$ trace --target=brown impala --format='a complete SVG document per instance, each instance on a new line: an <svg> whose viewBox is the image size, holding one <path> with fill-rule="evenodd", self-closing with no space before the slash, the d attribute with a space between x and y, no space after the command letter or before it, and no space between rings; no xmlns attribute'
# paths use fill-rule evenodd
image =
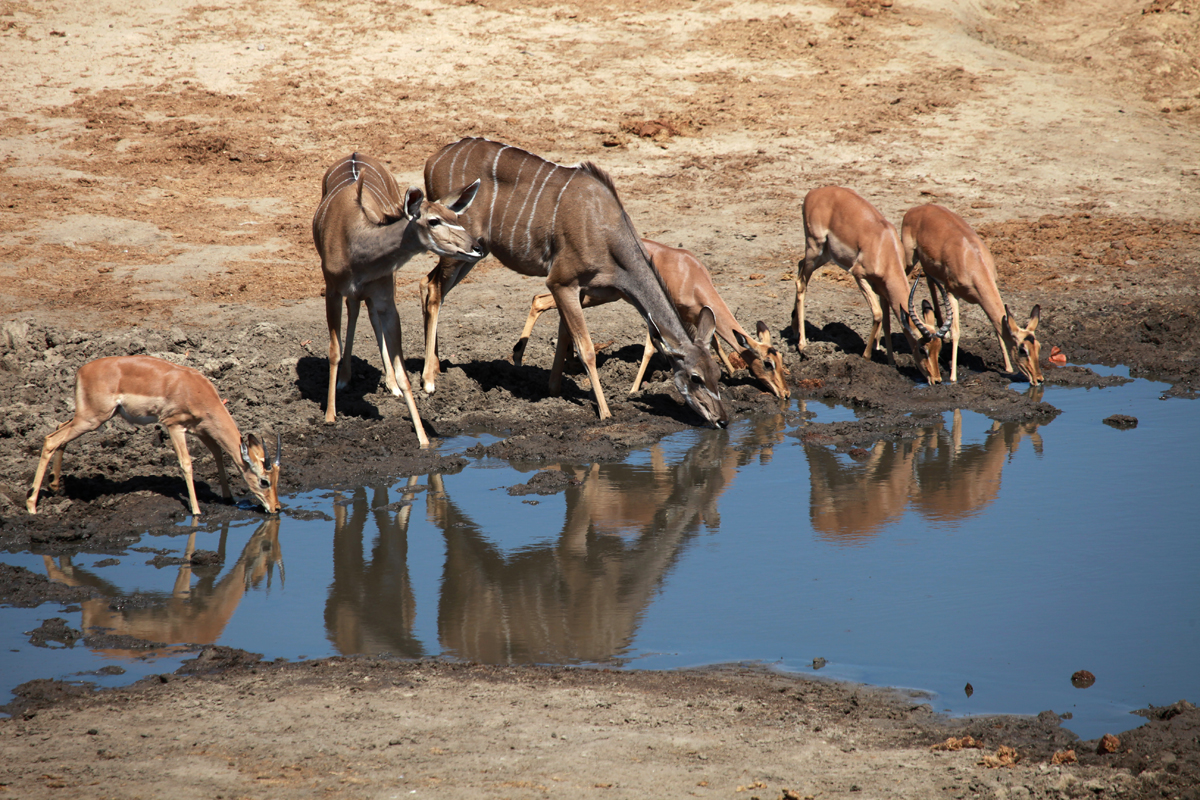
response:
<svg viewBox="0 0 1200 800"><path fill-rule="evenodd" d="M725 426L729 416L718 391L719 370L707 347L717 322L710 308L700 312L698 338L689 336L626 212L608 175L592 163L569 167L553 163L517 148L480 138L467 138L445 147L427 161L424 174L427 193L438 197L476 181L482 181L472 208L460 215L461 224L507 267L524 275L544 277L560 313L560 329L549 385L551 395L560 392L564 363L573 341L591 381L601 419L611 418L596 368L595 351L582 312L584 297L589 305L623 298L632 304L644 318L656 348L667 357L674 372L675 385L688 404L713 426ZM426 342L423 377L425 391L433 393L440 366L437 351L437 320L443 298L469 271L474 264L444 256L421 283Z"/></svg>
<svg viewBox="0 0 1200 800"><path fill-rule="evenodd" d="M131 424L144 425L159 422L167 429L183 472L193 516L201 513L194 489L192 463L185 436L192 432L206 445L216 461L222 493L227 500L232 498L222 453L228 453L238 466L251 492L269 514L279 511L277 490L280 472L278 436L275 461L270 458L262 442L253 433L244 440L213 384L197 370L148 356L103 357L85 364L76 372L74 417L46 436L27 503L28 513L36 515L39 492L49 462L54 458L52 491L60 487L63 452L67 443L99 427L118 413Z"/></svg>
<svg viewBox="0 0 1200 800"><path fill-rule="evenodd" d="M715 335L735 350L750 372L769 392L783 399L789 397L782 356L772 344L769 329L761 320L757 324L758 338L750 336L737 322L728 306L717 291L706 268L693 254L685 249L670 247L643 237L642 241L662 279L669 295L684 322L695 327L704 308L713 310L716 321ZM514 363L520 365L532 328L541 314L556 306L552 294L538 294L534 299L520 339L513 349ZM630 390L631 395L638 390L654 349L652 341L648 335L639 371ZM713 346L731 376L736 369L714 337ZM582 304L586 308L601 303L585 295Z"/></svg>
<svg viewBox="0 0 1200 800"><path fill-rule="evenodd" d="M1024 328L1017 325L999 293L993 257L984 243L962 218L940 205L929 204L911 208L902 219L902 240L907 268L911 277L920 263L932 287L935 280L948 287L953 321L950 334L952 351L950 382L956 381L959 333L959 298L980 305L990 320L1000 341L1006 372L1013 373L1013 364L1035 387L1043 382L1039 361L1040 347L1036 334L1041 306L1034 305Z"/></svg>
<svg viewBox="0 0 1200 800"><path fill-rule="evenodd" d="M852 190L836 186L826 186L809 191L803 202L803 218L806 242L804 258L798 266L796 281L796 299L792 317L792 329L797 338L797 349L802 351L806 343L804 304L807 287L813 272L831 261L851 274L871 309L873 324L863 356L870 359L879 339L881 326L889 364L894 366L888 309L894 313L910 346L917 367L931 384L941 383L936 360L930 358L926 339L919 339L903 302L909 288L905 273L900 238L894 226L868 201ZM931 336L940 337L947 331L941 330Z"/></svg>
<svg viewBox="0 0 1200 800"><path fill-rule="evenodd" d="M333 164L322 177L322 199L313 218L313 236L324 276L326 312L330 341L326 422L334 422L336 415L336 390L349 385L352 346L360 304L364 302L381 351L385 383L393 394L405 397L420 447L429 445L403 364L400 323L394 299L394 273L415 255L429 250L444 258L477 261L486 254L477 241L458 224L458 213L466 209L474 198L477 185L469 186L457 195L438 201L426 200L419 188L410 187L402 197L393 177L379 160L355 152ZM343 297L347 312L347 327L344 344L339 338Z"/></svg>

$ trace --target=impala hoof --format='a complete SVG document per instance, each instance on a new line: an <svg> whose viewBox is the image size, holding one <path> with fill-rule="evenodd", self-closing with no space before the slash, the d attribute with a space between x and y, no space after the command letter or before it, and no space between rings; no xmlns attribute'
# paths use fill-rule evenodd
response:
<svg viewBox="0 0 1200 800"><path fill-rule="evenodd" d="M435 392L436 388L435 383L427 380L423 382L423 389L427 395L431 395Z"/></svg>

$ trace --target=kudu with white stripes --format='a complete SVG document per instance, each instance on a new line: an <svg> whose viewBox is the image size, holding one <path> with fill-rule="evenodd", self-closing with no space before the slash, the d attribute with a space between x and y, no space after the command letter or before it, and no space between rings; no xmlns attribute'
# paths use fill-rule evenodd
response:
<svg viewBox="0 0 1200 800"><path fill-rule="evenodd" d="M563 367L573 342L588 372L601 420L611 417L600 383L593 346L582 312L582 297L595 301L625 299L633 305L645 320L656 348L668 358L674 373L674 383L686 402L710 424L722 427L729 419L718 390L719 370L707 347L716 323L710 308L699 315L697 339L689 335L618 196L609 176L592 163L565 167L511 146L479 138L467 138L446 146L427 161L424 171L427 194L442 195L477 180L482 181L473 207L459 218L469 234L478 238L505 266L524 275L544 277L560 313L559 336L548 388L553 395L561 390ZM439 310L444 297L467 273L474 263L443 256L421 284L426 340L424 389L433 393L440 368L436 336Z"/></svg>
<svg viewBox="0 0 1200 800"><path fill-rule="evenodd" d="M439 201L426 199L420 189L412 186L402 195L394 178L378 159L355 152L332 165L322 177L322 199L313 219L313 236L325 282L325 302L330 341L326 423L336 418L336 392L350 384L352 346L360 303L364 302L382 354L385 383L394 395L404 394L420 446L429 445L403 364L400 323L394 296L394 273L416 254L431 250L440 257L473 263L487 254L479 242L462 228L457 217L474 199L479 182ZM344 344L340 338L342 298L348 315Z"/></svg>

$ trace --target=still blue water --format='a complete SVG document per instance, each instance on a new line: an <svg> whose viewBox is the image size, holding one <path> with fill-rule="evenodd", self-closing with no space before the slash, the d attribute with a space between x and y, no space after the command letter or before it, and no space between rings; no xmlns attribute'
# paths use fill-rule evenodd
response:
<svg viewBox="0 0 1200 800"><path fill-rule="evenodd" d="M1064 412L1047 423L998 423L972 412L950 412L905 439L844 455L806 439L809 422L789 423L781 416L739 421L727 431L688 430L614 465L559 465L573 483L552 495L510 496L505 490L547 467L478 459L459 474L392 478L349 492L320 491L289 497L281 521L199 529L194 547L225 552L224 568L208 571L146 566L147 554L130 551L114 566L93 567L102 555L49 561L31 554L2 554L0 560L78 583L102 584L109 594L153 593L156 607L111 614L102 600L65 613L57 606L0 610L0 670L5 690L33 677L66 677L118 663L125 675L86 678L108 686L176 668L181 656L33 647L22 633L57 615L74 628L100 624L156 641L209 641L288 659L358 653L450 657L502 663L548 662L664 669L753 660L798 673L927 691L935 708L956 714L1070 712L1065 725L1087 739L1136 726L1131 710L1200 696L1200 532L1191 506L1200 467L1200 428L1195 401L1159 398L1166 386L1138 379L1122 386L1099 389L1046 388L1044 399ZM817 423L853 418L852 410L807 403ZM189 527L176 536L143 537L142 545L184 551ZM1114 413L1138 417L1138 427L1120 431L1101 422ZM1077 690L1069 679L1080 668L1096 674L1094 686ZM466 436L441 445L460 452L479 439Z"/></svg>

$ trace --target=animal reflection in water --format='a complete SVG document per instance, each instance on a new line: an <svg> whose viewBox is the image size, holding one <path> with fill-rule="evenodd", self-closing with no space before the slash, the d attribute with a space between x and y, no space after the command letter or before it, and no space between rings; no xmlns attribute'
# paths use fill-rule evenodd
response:
<svg viewBox="0 0 1200 800"><path fill-rule="evenodd" d="M784 427L781 417L767 419L732 443L728 431L705 432L676 463L669 463L660 447L652 448L649 465L603 464L558 467L571 481L564 491L566 509L561 531L516 552L505 552L489 539L486 528L465 514L449 495L441 475L429 475L427 487L418 486L415 477L398 489L400 502L410 502L423 490L428 520L444 534L446 552L438 611L439 641L444 654L489 663L561 663L606 662L620 657L630 645L642 615L667 574L701 526L719 527L719 500L740 466L753 458L769 460L772 447L781 440ZM411 504L396 508L384 487L356 490L347 504L336 506L335 575L326 610L327 634L343 654L388 652L413 657L424 654L412 631L416 612L405 559ZM363 558L363 527L372 513L381 533L368 559Z"/></svg>
<svg viewBox="0 0 1200 800"><path fill-rule="evenodd" d="M276 565L283 581L283 565L278 535L280 518L274 517L265 520L249 539L235 565L218 580L219 567L191 567L190 560L195 550L196 532L189 534L184 557L186 562L180 566L170 595L165 602L136 607L114 603L123 594L117 587L95 574L72 564L69 557L60 557L57 563L49 556L43 557L49 579L72 586L93 586L105 596L82 601L82 627L85 635L106 634L127 636L165 646L150 648L93 647L100 654L116 658L135 658L170 655L181 651L180 644L209 644L217 642L246 592L266 582L269 587ZM217 555L223 562L228 531L227 526L222 528ZM193 570L198 581L192 586Z"/></svg>
<svg viewBox="0 0 1200 800"><path fill-rule="evenodd" d="M1038 454L1043 450L1037 422L993 422L981 444L962 445L962 414L956 410L948 433L943 422L921 429L912 439L877 442L860 460L848 462L830 449L804 442L810 470L810 509L812 526L819 537L842 544L860 544L878 534L887 526L899 520L910 505L926 519L940 523L958 521L978 514L998 496L1003 467L1023 439L1029 438Z"/></svg>

